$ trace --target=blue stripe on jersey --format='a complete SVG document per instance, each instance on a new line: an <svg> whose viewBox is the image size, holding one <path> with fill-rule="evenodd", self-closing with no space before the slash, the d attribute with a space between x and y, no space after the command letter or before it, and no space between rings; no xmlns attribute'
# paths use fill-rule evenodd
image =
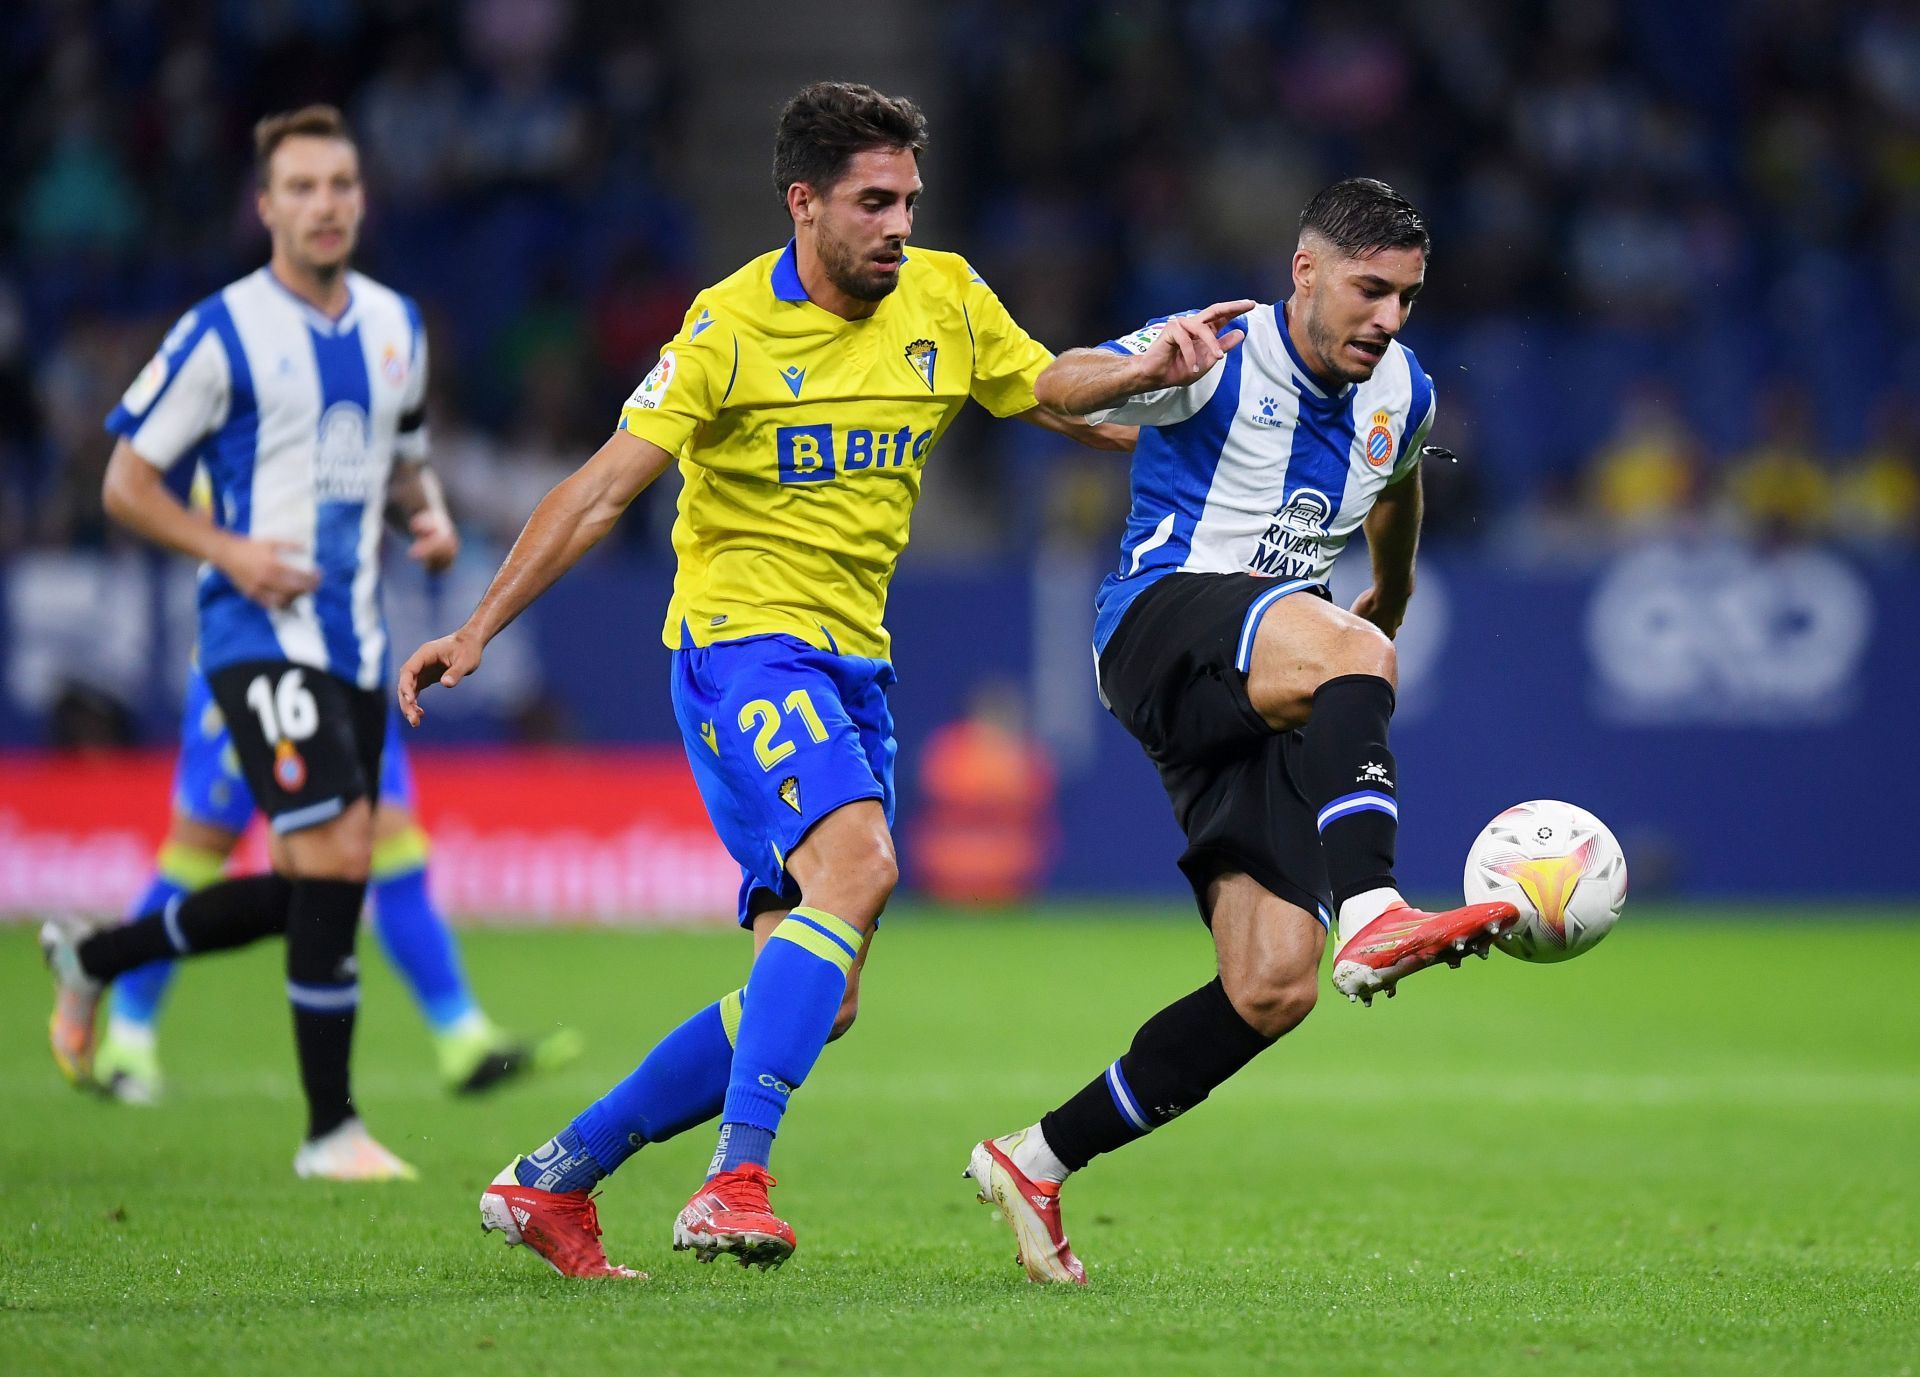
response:
<svg viewBox="0 0 1920 1377"><path fill-rule="evenodd" d="M318 500L316 511L315 558L322 580L313 597L331 672L351 682L359 682L360 646L353 619L353 594L365 506L364 502ZM309 328L320 383L321 435L328 433L328 415L335 406L357 407L363 445L371 442L371 386L358 324L342 333Z"/></svg>
<svg viewBox="0 0 1920 1377"><path fill-rule="evenodd" d="M1134 597L1159 578L1180 568L1186 561L1239 404L1244 350L1237 348L1225 353L1220 381L1204 406L1191 418L1168 427L1141 427L1133 461L1133 479L1137 495L1123 538L1120 567L1103 582L1096 599L1095 652L1100 654ZM1136 549L1153 536L1170 512L1174 517L1168 538L1150 552L1137 574L1132 573ZM1244 318L1222 328L1244 328ZM1170 479L1171 489L1160 484Z"/></svg>
<svg viewBox="0 0 1920 1377"><path fill-rule="evenodd" d="M251 529L253 477L258 448L259 417L255 388L247 356L225 299L217 295L201 307L225 350L229 371L229 401L227 421L203 445L197 455L208 471L219 525L243 535ZM199 656L203 670L249 660L276 660L284 657L267 611L244 596L222 572L210 569L199 584L200 630Z"/></svg>
<svg viewBox="0 0 1920 1377"><path fill-rule="evenodd" d="M1395 460L1396 466L1405 459L1414 436L1430 416L1434 402L1434 386L1431 378L1425 372L1411 350L1402 345L1401 350L1408 370L1411 394L1407 412L1408 417Z"/></svg>
<svg viewBox="0 0 1920 1377"><path fill-rule="evenodd" d="M1349 473L1356 426L1354 412L1355 392L1351 389L1334 398L1324 398L1303 387L1298 394L1298 414L1283 486L1283 510L1291 507L1297 494L1309 489L1325 498L1325 511L1318 514L1321 526L1330 526L1342 503Z"/></svg>

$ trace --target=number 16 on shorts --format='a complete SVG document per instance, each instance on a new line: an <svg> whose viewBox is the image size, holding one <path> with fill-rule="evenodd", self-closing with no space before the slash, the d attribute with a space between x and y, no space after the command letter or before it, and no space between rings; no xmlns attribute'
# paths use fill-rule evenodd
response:
<svg viewBox="0 0 1920 1377"><path fill-rule="evenodd" d="M247 783L260 807L282 832L322 823L359 797L374 801L385 728L385 698L379 691L362 689L319 668L282 661L252 661L210 668L206 676L226 722Z"/></svg>
<svg viewBox="0 0 1920 1377"><path fill-rule="evenodd" d="M276 681L272 673L258 673L247 682L245 694L247 704L256 716L265 740L274 744L273 772L276 783L288 794L298 793L307 781L307 765L295 743L311 738L317 730L319 718L317 702L304 681L307 671L299 666L282 671Z"/></svg>

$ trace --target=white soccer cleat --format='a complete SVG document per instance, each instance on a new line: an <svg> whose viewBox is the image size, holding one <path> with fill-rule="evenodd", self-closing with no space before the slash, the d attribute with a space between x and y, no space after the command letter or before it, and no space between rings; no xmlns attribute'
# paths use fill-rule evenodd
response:
<svg viewBox="0 0 1920 1377"><path fill-rule="evenodd" d="M418 1171L373 1139L358 1118L350 1118L326 1135L303 1142L294 1159L294 1170L299 1178L354 1182L418 1180Z"/></svg>
<svg viewBox="0 0 1920 1377"><path fill-rule="evenodd" d="M1035 1181L1023 1173L1009 1155L1019 1136L1015 1134L977 1144L963 1175L977 1183L979 1201L993 1205L1016 1234L1017 1258L1031 1282L1086 1284L1086 1271L1071 1249L1063 1226L1059 1199L1060 1183Z"/></svg>
<svg viewBox="0 0 1920 1377"><path fill-rule="evenodd" d="M83 1088L94 1088L93 1068L98 1008L106 985L84 973L76 949L96 925L74 915L49 916L40 929L39 940L43 955L56 983L56 1001L49 1023L50 1048L58 1069L71 1084Z"/></svg>

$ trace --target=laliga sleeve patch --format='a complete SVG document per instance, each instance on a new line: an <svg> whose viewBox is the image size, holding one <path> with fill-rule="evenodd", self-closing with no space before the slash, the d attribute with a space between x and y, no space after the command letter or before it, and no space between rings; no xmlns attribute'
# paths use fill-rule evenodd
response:
<svg viewBox="0 0 1920 1377"><path fill-rule="evenodd" d="M137 376L122 397L122 405L128 413L137 416L143 414L156 400L165 384L170 371L164 351L150 360Z"/></svg>
<svg viewBox="0 0 1920 1377"><path fill-rule="evenodd" d="M1164 331L1166 326L1164 320L1146 326L1115 341L1117 345L1131 354L1138 355L1144 354Z"/></svg>
<svg viewBox="0 0 1920 1377"><path fill-rule="evenodd" d="M671 385L676 372L676 361L673 351L669 348L663 350L657 363L629 398L626 406L638 409L657 409L662 403Z"/></svg>

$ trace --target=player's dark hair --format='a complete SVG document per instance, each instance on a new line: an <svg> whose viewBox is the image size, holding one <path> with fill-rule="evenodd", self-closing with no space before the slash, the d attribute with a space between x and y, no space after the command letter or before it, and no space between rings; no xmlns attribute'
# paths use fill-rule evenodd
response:
<svg viewBox="0 0 1920 1377"><path fill-rule="evenodd" d="M335 139L354 144L355 140L341 111L332 105L315 104L291 111L270 115L258 121L254 127L255 167L258 184L263 188L267 186L272 155L283 142L290 138L303 136Z"/></svg>
<svg viewBox="0 0 1920 1377"><path fill-rule="evenodd" d="M804 182L822 193L830 189L844 173L850 160L858 153L874 149L906 149L918 156L927 146L927 121L913 101L885 95L868 86L854 83L823 81L804 86L786 105L779 120L773 165L774 184L783 201L792 184Z"/></svg>
<svg viewBox="0 0 1920 1377"><path fill-rule="evenodd" d="M1312 197L1300 215L1301 233L1310 231L1323 237L1351 257L1363 258L1388 248L1419 248L1424 255L1430 253L1431 241L1423 218L1408 200L1383 182L1369 178L1349 178L1328 186Z"/></svg>

